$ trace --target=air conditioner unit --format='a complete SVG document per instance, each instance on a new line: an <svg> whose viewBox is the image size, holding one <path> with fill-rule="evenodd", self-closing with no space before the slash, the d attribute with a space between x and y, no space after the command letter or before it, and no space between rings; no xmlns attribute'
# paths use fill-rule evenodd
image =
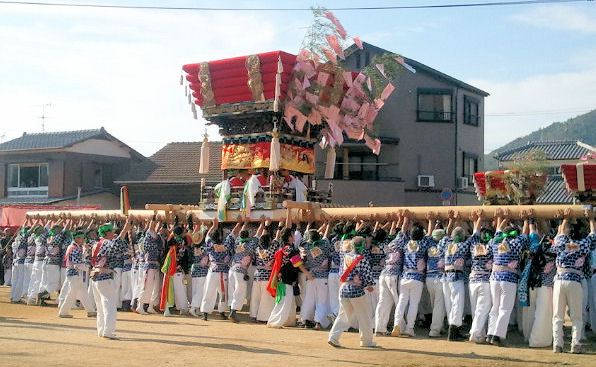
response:
<svg viewBox="0 0 596 367"><path fill-rule="evenodd" d="M434 187L435 185L434 180L434 176L432 175L418 175L417 177L417 181L418 187L425 188Z"/></svg>
<svg viewBox="0 0 596 367"><path fill-rule="evenodd" d="M463 189L465 189L469 187L469 181L468 177L459 177L458 184L458 188Z"/></svg>

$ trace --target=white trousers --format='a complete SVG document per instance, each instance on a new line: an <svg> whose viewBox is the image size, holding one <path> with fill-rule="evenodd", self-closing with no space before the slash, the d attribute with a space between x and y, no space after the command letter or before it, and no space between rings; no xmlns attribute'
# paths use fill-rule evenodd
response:
<svg viewBox="0 0 596 367"><path fill-rule="evenodd" d="M120 306L121 308L121 298L120 300L121 288L122 268L114 268L114 277L113 282L115 289L115 293L117 297L116 299L116 303L119 309Z"/></svg>
<svg viewBox="0 0 596 367"><path fill-rule="evenodd" d="M91 312L95 311L95 305L91 304L87 292L86 285L83 281L83 277L80 275L74 275L72 276L68 276L63 284L60 292L62 300L59 307L59 315L65 315L69 314L70 310L75 303L77 299L79 299L87 312Z"/></svg>
<svg viewBox="0 0 596 367"><path fill-rule="evenodd" d="M95 302L97 307L97 315L96 319L98 336L113 336L115 331L116 323L117 308L116 301L117 297L114 284L113 279L105 279L107 280L91 281L93 289Z"/></svg>
<svg viewBox="0 0 596 367"><path fill-rule="evenodd" d="M440 333L443 326L445 315L446 315L445 300L443 293L443 283L440 278L436 277L431 278L426 278L426 285L429 295L430 301L432 308L432 319L430 327L430 331L436 333Z"/></svg>
<svg viewBox="0 0 596 367"><path fill-rule="evenodd" d="M23 292L23 284L25 268L24 264L12 264L11 287L11 301L15 302L19 301Z"/></svg>
<svg viewBox="0 0 596 367"><path fill-rule="evenodd" d="M569 309L569 314L572 324L572 338L571 345L579 344L582 334L583 322L582 317L583 295L582 287L580 282L561 280L555 280L553 291L553 317L552 321L553 331L553 342L555 346L564 346L564 336L563 329L566 307Z"/></svg>
<svg viewBox="0 0 596 367"><path fill-rule="evenodd" d="M186 285L184 283L184 279L185 275L182 273L175 273L172 278L173 285L174 291L174 298L176 306L176 309L183 311L188 310L188 306L187 289Z"/></svg>
<svg viewBox="0 0 596 367"><path fill-rule="evenodd" d="M33 267L33 263L25 263L24 266L23 281L21 294L21 298L27 296L28 294L29 286Z"/></svg>
<svg viewBox="0 0 596 367"><path fill-rule="evenodd" d="M516 298L517 284L511 282L490 280L491 293L492 297L492 306L489 315L488 334L496 336L505 339L510 318Z"/></svg>
<svg viewBox="0 0 596 367"><path fill-rule="evenodd" d="M305 284L305 290L301 308L300 319L302 322L309 321L320 323L323 328L327 328L329 326L329 322L327 318L328 311L327 310L328 295L327 278L315 278L312 280L307 280Z"/></svg>
<svg viewBox="0 0 596 367"><path fill-rule="evenodd" d="M366 291L366 296L367 296L371 305L371 311L372 325L374 326L376 323L376 308L379 302L379 293L380 295L378 283L379 285L379 279L375 279L375 283L373 286L373 291L371 292Z"/></svg>
<svg viewBox="0 0 596 367"><path fill-rule="evenodd" d="M142 281L140 285L140 290L138 300L138 302L141 308L143 304L148 303L150 308L151 307L155 306L159 297L159 288L160 284L159 271L158 269L147 269L142 271L143 275Z"/></svg>
<svg viewBox="0 0 596 367"><path fill-rule="evenodd" d="M230 271L228 277L228 304L232 310L240 311L244 304L246 298L248 283L248 281L244 280L244 274L239 272Z"/></svg>
<svg viewBox="0 0 596 367"><path fill-rule="evenodd" d="M84 277L83 275L84 281L84 286L87 290L88 298L90 302L90 303L94 309L98 309L95 303L95 301L92 283L91 279L89 277L89 271L86 271ZM81 270L79 273L81 274Z"/></svg>
<svg viewBox="0 0 596 367"><path fill-rule="evenodd" d="M191 308L199 309L201 305L203 298L206 277L192 277L191 283L192 289Z"/></svg>
<svg viewBox="0 0 596 367"><path fill-rule="evenodd" d="M398 304L399 296L398 292L399 276L395 275L381 275L379 279L379 300L375 312L375 331L383 333L387 332L387 326L390 314L393 307ZM398 324L396 317L394 323Z"/></svg>
<svg viewBox="0 0 596 367"><path fill-rule="evenodd" d="M40 288L40 292L44 290L51 294L51 293L55 292L59 289L60 281L60 265L55 265L45 264L45 271L43 271L42 276Z"/></svg>
<svg viewBox="0 0 596 367"><path fill-rule="evenodd" d="M44 265L42 260L35 260L32 267L29 285L27 293L27 302L30 303L35 302L38 294L40 292L40 288L42 276L43 269Z"/></svg>
<svg viewBox="0 0 596 367"><path fill-rule="evenodd" d="M405 313L406 319L406 329L410 331L414 329L419 303L424 285L421 281L410 279L402 279L400 280L399 291L399 297L395 315L395 323L396 321L403 331L403 319ZM407 313L406 312L406 307L408 308Z"/></svg>
<svg viewBox="0 0 596 367"><path fill-rule="evenodd" d="M469 282L469 289L473 319L470 331L470 339L475 339L484 338L486 335L486 330L487 322L492 303L490 284L489 282Z"/></svg>
<svg viewBox="0 0 596 367"><path fill-rule="evenodd" d="M121 282L120 301L128 301L132 300L133 277L133 275L132 271L123 271L121 274Z"/></svg>
<svg viewBox="0 0 596 367"><path fill-rule="evenodd" d="M59 288L60 290L63 284L66 280L67 276L67 273L68 269L63 267L61 267L60 270L60 281Z"/></svg>
<svg viewBox="0 0 596 367"><path fill-rule="evenodd" d="M3 285L7 286L11 286L12 270L12 268L8 269L4 269L4 281Z"/></svg>
<svg viewBox="0 0 596 367"><path fill-rule="evenodd" d="M585 330L585 324L589 324L590 320L589 303L589 281L583 276L581 280L582 292L583 290L582 297L582 318L583 324L581 330L581 340L586 339Z"/></svg>
<svg viewBox="0 0 596 367"><path fill-rule="evenodd" d="M552 345L552 336L553 300L553 287L539 287L533 290L535 294L531 302L534 302L534 313L528 339L530 347L547 347Z"/></svg>
<svg viewBox="0 0 596 367"><path fill-rule="evenodd" d="M131 285L132 289L132 299L138 299L139 292L140 276L141 271L138 269L134 269L134 267L131 271L131 275L132 283Z"/></svg>
<svg viewBox="0 0 596 367"><path fill-rule="evenodd" d="M465 288L463 280L453 282L449 281L443 281L443 292L446 310L447 314L448 324L460 327L462 324L464 310L465 294Z"/></svg>
<svg viewBox="0 0 596 367"><path fill-rule="evenodd" d="M267 323L268 327L276 328L280 328L288 326L294 326L296 323L296 307L295 298L297 298L293 296L293 286L289 285L285 285L285 296L281 297L280 302L275 305L270 315Z"/></svg>
<svg viewBox="0 0 596 367"><path fill-rule="evenodd" d="M373 337L373 330L370 305L370 301L366 296L356 297L358 298L340 298L340 308L339 313L329 333L329 340L338 341L341 335L350 325L350 319L355 318L358 320L360 339L360 344L371 344Z"/></svg>
<svg viewBox="0 0 596 367"><path fill-rule="evenodd" d="M339 312L339 303L340 297L339 298L340 283L340 276L339 272L335 273L329 273L328 278L328 295L329 313L332 315L337 316Z"/></svg>
<svg viewBox="0 0 596 367"><path fill-rule="evenodd" d="M217 298L219 295L218 312L222 312L226 311L227 307L225 300L226 298L226 289L228 280L227 277L227 273L215 272L209 270L205 280L204 293L200 309L204 313L211 313L214 309Z"/></svg>
<svg viewBox="0 0 596 367"><path fill-rule="evenodd" d="M250 312L249 317L255 318L259 321L267 321L275 305L275 299L266 289L268 281L258 281L254 280L252 286L250 301Z"/></svg>

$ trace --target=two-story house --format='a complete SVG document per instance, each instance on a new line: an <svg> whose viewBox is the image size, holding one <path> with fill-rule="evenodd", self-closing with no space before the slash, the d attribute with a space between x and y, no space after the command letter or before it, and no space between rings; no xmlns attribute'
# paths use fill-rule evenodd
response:
<svg viewBox="0 0 596 367"><path fill-rule="evenodd" d="M98 129L62 132L25 133L20 137L0 144L0 204L26 204L30 203L47 204L72 204L74 198L87 197L92 194L100 195L94 200L86 199L84 204L98 204L107 209L118 207L117 187L114 186L114 179L129 170L133 162L143 162L146 158L107 132L103 128Z"/></svg>
<svg viewBox="0 0 596 367"><path fill-rule="evenodd" d="M383 144L378 157L360 142L347 142L338 149L334 180L324 180L325 153L319 150L317 154L316 186L323 188L331 181L334 185L334 202L345 205L365 205L371 200L375 206L400 205L441 205L440 191L449 187L454 193L451 203L459 205L474 205L479 204L473 189L473 173L483 169L484 133L484 99L488 93L416 61L404 57L405 62L415 68L416 72L403 71L392 82L396 89L386 102L375 121L375 130ZM362 50L353 45L345 51L346 58L344 64L349 69L358 71L370 64L374 57L390 51L365 43Z"/></svg>

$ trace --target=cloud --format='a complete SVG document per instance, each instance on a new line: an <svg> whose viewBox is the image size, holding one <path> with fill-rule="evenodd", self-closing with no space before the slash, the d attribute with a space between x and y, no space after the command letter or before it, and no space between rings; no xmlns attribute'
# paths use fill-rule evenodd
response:
<svg viewBox="0 0 596 367"><path fill-rule="evenodd" d="M596 33L596 16L587 14L581 11L576 7L560 5L550 5L537 7L522 13L514 15L511 18L516 21L525 24L546 28L570 31L578 31L586 33Z"/></svg>
<svg viewBox="0 0 596 367"><path fill-rule="evenodd" d="M485 99L485 151L489 152L507 143L516 138L527 134L539 128L544 127L553 122L563 121L589 111L596 108L596 63L588 63L583 69L576 71L532 76L516 81L505 81L483 79L469 80L469 83L489 92L491 95Z"/></svg>
<svg viewBox="0 0 596 367"><path fill-rule="evenodd" d="M0 15L0 42L2 49L0 60L0 99L2 106L2 122L0 126L0 136L5 134L4 141L20 136L23 131L38 133L41 129L41 104L52 103L47 112L46 130L56 131L105 127L107 131L148 156L170 141L199 141L203 132L204 120L193 120L183 89L178 83L182 64L280 49L281 34L298 47L301 34L295 30L296 23L277 24L275 19L255 13L231 19L228 13L152 12L148 11L28 8L9 9ZM212 137L217 135L217 128L210 127L209 132Z"/></svg>

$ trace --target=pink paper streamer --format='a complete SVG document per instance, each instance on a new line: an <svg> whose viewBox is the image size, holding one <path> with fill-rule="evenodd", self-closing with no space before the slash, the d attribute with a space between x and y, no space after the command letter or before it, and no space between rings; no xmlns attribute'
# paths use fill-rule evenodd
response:
<svg viewBox="0 0 596 367"><path fill-rule="evenodd" d="M387 78L387 76L385 74L384 65L382 64L377 64L375 65L376 67L385 78Z"/></svg>
<svg viewBox="0 0 596 367"><path fill-rule="evenodd" d="M342 75L343 75L344 81L348 87L348 88L352 87L353 83L353 80L352 73L348 71L349 72L343 72Z"/></svg>
<svg viewBox="0 0 596 367"><path fill-rule="evenodd" d="M328 60L334 64L337 65L338 62L335 53L334 53L330 50L326 48L321 48L322 51L325 55Z"/></svg>
<svg viewBox="0 0 596 367"><path fill-rule="evenodd" d="M367 78L366 83L367 81L367 86L369 91L372 91L371 79L369 78Z"/></svg>
<svg viewBox="0 0 596 367"><path fill-rule="evenodd" d="M340 22L334 15L332 12L328 11L324 14L336 27L337 32L339 33L343 40L344 39L345 39L347 35L347 33Z"/></svg>
<svg viewBox="0 0 596 367"><path fill-rule="evenodd" d="M370 148L374 154L378 155L380 152L381 143L379 139L373 139L367 135L365 135L364 138L366 146Z"/></svg>
<svg viewBox="0 0 596 367"><path fill-rule="evenodd" d="M333 35L327 35L326 38L329 45L341 59L345 59L344 55L343 50L337 38L337 36Z"/></svg>
<svg viewBox="0 0 596 367"><path fill-rule="evenodd" d="M390 83L388 83L381 94L381 97L380 97L383 101L387 100L387 99L395 89L395 87Z"/></svg>
<svg viewBox="0 0 596 367"><path fill-rule="evenodd" d="M378 111L379 110L384 106L384 101L381 99L375 99L374 102L375 107Z"/></svg>
<svg viewBox="0 0 596 367"><path fill-rule="evenodd" d="M308 117L308 121L313 125L321 125L322 123L322 118L321 113L314 109L312 109L311 112Z"/></svg>
<svg viewBox="0 0 596 367"><path fill-rule="evenodd" d="M362 42L359 37L354 37L353 40L354 42L360 50L363 50L363 46Z"/></svg>
<svg viewBox="0 0 596 367"><path fill-rule="evenodd" d="M317 76L317 83L322 86L326 86L330 75L328 73L321 71L320 70Z"/></svg>

